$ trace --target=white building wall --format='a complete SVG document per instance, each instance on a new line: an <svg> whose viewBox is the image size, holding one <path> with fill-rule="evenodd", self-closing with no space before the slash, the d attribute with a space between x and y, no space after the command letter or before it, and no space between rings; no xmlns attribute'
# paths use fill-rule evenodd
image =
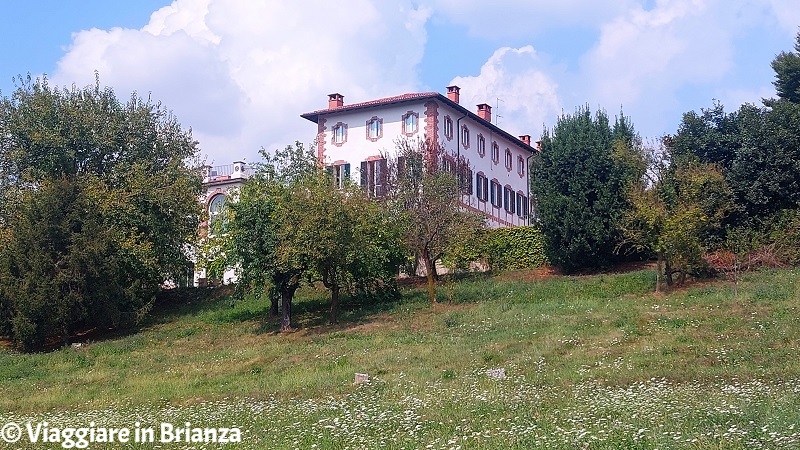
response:
<svg viewBox="0 0 800 450"><path fill-rule="evenodd" d="M394 155L396 146L395 140L403 136L402 119L404 115L410 112L418 115L417 132L409 137L423 137L424 129L425 107L421 103L406 103L399 105L392 105L378 108L331 114L326 117L324 136L324 164L329 165L341 160L351 164L351 177L355 182L359 181L359 167L361 161L365 161L368 157L389 154ZM382 136L373 142L368 137L367 123L374 117L383 120L383 131ZM347 131L346 142L340 145L333 143L333 129L339 123L347 124Z"/></svg>
<svg viewBox="0 0 800 450"><path fill-rule="evenodd" d="M439 140L452 155L465 157L472 170L473 193L469 196L462 196L462 202L471 209L482 212L489 217L488 225L492 227L523 225L529 224L527 218L519 216L516 212L509 214L502 205L498 208L491 204L491 192L488 201L479 200L476 191L477 187L476 178L478 173L484 174L489 182L495 180L503 187L509 186L515 194L520 194L527 199L529 197L527 184L528 176L527 157L531 154L516 143L495 132L481 120L476 120L445 104L439 106ZM453 123L453 137L446 136L444 125L449 116ZM509 171L505 164L505 154L506 148L512 155L512 167ZM460 129L465 127L469 130L469 144L465 146ZM496 141L499 151L499 158L496 163L492 158L492 145ZM480 136L485 141L485 152L479 152Z"/></svg>
<svg viewBox="0 0 800 450"><path fill-rule="evenodd" d="M217 168L208 166L204 175L203 182L205 191L200 196L199 201L205 210L206 215L210 217L209 206L216 195L225 195L226 201L235 201L238 197L238 190L246 181L250 174L250 172L242 161L238 161L229 166L219 166L226 172L211 172ZM201 286L205 286L208 281L205 268L196 268L193 277L193 283L195 287ZM221 282L224 284L236 283L237 279L235 268L229 268L224 271ZM191 259L193 263L197 263L196 249L191 252ZM200 227L208 230L208 222L203 222Z"/></svg>
<svg viewBox="0 0 800 450"><path fill-rule="evenodd" d="M349 163L351 179L358 184L360 180L360 164L369 158L395 154L396 139L404 136L402 120L405 114L413 113L418 116L416 132L407 136L411 138L427 139L426 131L433 132L435 117L435 132L438 140L453 157L464 156L472 169L472 195L461 196L466 208L487 214L487 224L492 227L523 225L530 223L526 215L520 216L517 211L509 212L502 206L496 207L491 204L491 193L486 201L480 200L477 195L476 175L482 172L490 183L494 179L502 188L509 187L514 191L516 204L517 194L525 198L529 210L528 173L528 157L530 153L514 142L495 132L482 120L471 117L443 102L427 98L395 105L385 105L373 108L367 107L353 111L333 112L320 116L320 122L317 146L325 165ZM375 141L369 140L367 123L374 118L383 119L383 135ZM346 141L339 146L333 142L333 129L340 123L347 125ZM453 121L453 136L445 135L445 122L448 116ZM470 141L466 146L461 137L461 126L469 129ZM505 165L505 150L511 152L512 164L510 171ZM495 142L499 150L499 157L496 162L492 157L492 146ZM478 151L480 135L485 141L485 154Z"/></svg>

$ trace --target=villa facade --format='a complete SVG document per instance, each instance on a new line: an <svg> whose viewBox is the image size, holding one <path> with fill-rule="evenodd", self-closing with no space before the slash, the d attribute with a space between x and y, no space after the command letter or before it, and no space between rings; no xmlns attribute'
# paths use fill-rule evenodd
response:
<svg viewBox="0 0 800 450"><path fill-rule="evenodd" d="M328 167L338 180L349 178L373 194L379 194L382 171L387 169L385 155L394 155L397 138L430 140L435 144L441 144L454 161L464 158L470 167L469 183L465 183L462 199L463 208L485 213L489 227L529 225L531 212L528 176L528 161L537 149L531 147L530 135L514 136L492 123L492 108L487 104L478 104L475 113L460 105L460 90L458 86L449 86L446 96L436 92L412 93L349 105L344 104L344 97L337 93L329 95L327 108L300 115L317 125L317 155L321 163Z"/></svg>

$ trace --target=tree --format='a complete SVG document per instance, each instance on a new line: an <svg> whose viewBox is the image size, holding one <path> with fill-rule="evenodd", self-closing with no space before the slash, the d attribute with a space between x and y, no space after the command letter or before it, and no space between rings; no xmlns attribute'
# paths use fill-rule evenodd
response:
<svg viewBox="0 0 800 450"><path fill-rule="evenodd" d="M257 167L257 172L241 189L238 200L230 203L231 215L228 226L230 247L224 252L232 257L226 262L239 268L241 284L252 289L271 288L271 313L278 314L278 297L282 313L281 330L290 330L293 295L303 280L320 281L331 291L330 321L337 322L341 290L383 285L396 274L401 257L397 228L392 219L380 204L370 201L362 191L348 181L339 187L318 163L312 149L307 150L298 142L271 156L262 151L265 162Z"/></svg>
<svg viewBox="0 0 800 450"><path fill-rule="evenodd" d="M484 217L461 209L461 192L459 179L466 182L470 164L463 158L453 162L442 145L429 140L412 140L404 139L397 141L396 155L390 158L387 200L403 228L403 241L415 260L419 259L425 265L429 298L432 303L436 303L435 284L437 276L436 263L461 241L485 226Z"/></svg>
<svg viewBox="0 0 800 450"><path fill-rule="evenodd" d="M779 98L793 103L800 103L800 32L798 32L794 48L795 52L782 52L773 59L771 66L775 72L775 80L773 83L776 88L777 94Z"/></svg>
<svg viewBox="0 0 800 450"><path fill-rule="evenodd" d="M706 163L689 163L685 165L670 160L665 148L652 146L632 148L632 155L639 160L636 166L639 176L631 181L628 188L628 197L631 207L625 211L619 224L622 237L617 249L656 255L657 261L656 291L660 290L663 280L667 286L673 285L673 275L679 273L682 280L687 273L696 273L702 264L702 257L710 241L709 237L722 227L722 220L730 210L732 196L721 170L717 166Z"/></svg>
<svg viewBox="0 0 800 450"><path fill-rule="evenodd" d="M624 158L620 158L614 144L630 147L638 139L627 117L620 114L612 130L605 112L601 111L593 116L588 107L577 109L574 115L561 116L552 132L545 130L541 140L541 151L533 159L531 170L531 192L535 202L536 218L547 240L547 251L549 260L567 273L581 268L604 266L612 261L618 240L618 222L627 205L625 188L634 175Z"/></svg>
<svg viewBox="0 0 800 450"><path fill-rule="evenodd" d="M292 304L294 295L309 267L309 263L302 250L287 238L298 220L297 214L289 214L292 195L299 190L302 183L317 171L313 149L306 150L300 141L270 155L262 149L263 163L255 165L255 173L241 189L237 201L225 203L230 210L229 233L229 250L225 252L229 265L237 268L240 285L247 289L260 291L266 287L271 301L270 314L277 317L280 302L282 332L292 328Z"/></svg>
<svg viewBox="0 0 800 450"><path fill-rule="evenodd" d="M718 103L710 110L702 110L702 116L692 112L686 113L676 135L668 137L667 144L671 159L678 165L697 164L711 164L719 167L734 195L735 209L727 222L731 225L740 225L752 219L768 217L782 210L797 208L800 204L800 170L796 162L800 157L800 104L782 100L769 103L768 108L745 104L733 113L725 114L722 105Z"/></svg>
<svg viewBox="0 0 800 450"><path fill-rule="evenodd" d="M370 200L360 188L346 179L341 187L321 169L295 189L285 208L281 208L277 217L280 222L289 226L282 227L282 239L299 249L308 263L312 279L318 280L331 291L330 323L337 323L341 289L366 288L384 285L396 275L402 260L402 254L398 228L387 211L380 203Z"/></svg>
<svg viewBox="0 0 800 450"><path fill-rule="evenodd" d="M184 250L196 233L200 211L197 201L201 182L198 172L186 163L196 156L197 143L163 107L132 95L127 104L120 103L110 88L100 89L99 79L93 87L64 89L51 88L45 79L27 80L10 97L0 100L0 181L3 203L0 213L0 300L2 304L4 327L20 346L28 350L40 349L51 337L66 341L78 328L113 327L136 323L148 312L163 281L185 277L190 263Z"/></svg>

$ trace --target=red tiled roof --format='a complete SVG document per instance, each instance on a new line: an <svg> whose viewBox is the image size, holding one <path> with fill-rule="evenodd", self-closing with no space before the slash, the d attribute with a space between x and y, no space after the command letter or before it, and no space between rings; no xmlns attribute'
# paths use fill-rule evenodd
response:
<svg viewBox="0 0 800 450"><path fill-rule="evenodd" d="M435 97L440 94L436 92L425 92L421 93L408 93L396 96L383 98L364 102L346 105L341 107L332 109L328 108L314 111L300 115L302 117L307 118L330 112L346 111L366 107L383 105L429 97Z"/></svg>
<svg viewBox="0 0 800 450"><path fill-rule="evenodd" d="M362 108L366 108L428 98L436 98L445 103L469 116L474 120L483 124L498 133L504 136L511 142L530 152L536 151L532 146L521 141L518 137L514 136L490 122L485 120L458 103L451 100L447 97L437 92L424 92L422 93L410 93L342 106L337 108L327 108L303 114L300 116L317 124L320 115L350 111Z"/></svg>

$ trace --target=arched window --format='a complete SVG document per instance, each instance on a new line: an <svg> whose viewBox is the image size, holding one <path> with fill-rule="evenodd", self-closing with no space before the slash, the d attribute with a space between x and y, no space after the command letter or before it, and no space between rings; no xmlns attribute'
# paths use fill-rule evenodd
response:
<svg viewBox="0 0 800 450"><path fill-rule="evenodd" d="M226 200L226 195L221 193L213 196L210 201L208 206L209 222L209 234L215 234L223 232L226 224L224 216L224 207Z"/></svg>

